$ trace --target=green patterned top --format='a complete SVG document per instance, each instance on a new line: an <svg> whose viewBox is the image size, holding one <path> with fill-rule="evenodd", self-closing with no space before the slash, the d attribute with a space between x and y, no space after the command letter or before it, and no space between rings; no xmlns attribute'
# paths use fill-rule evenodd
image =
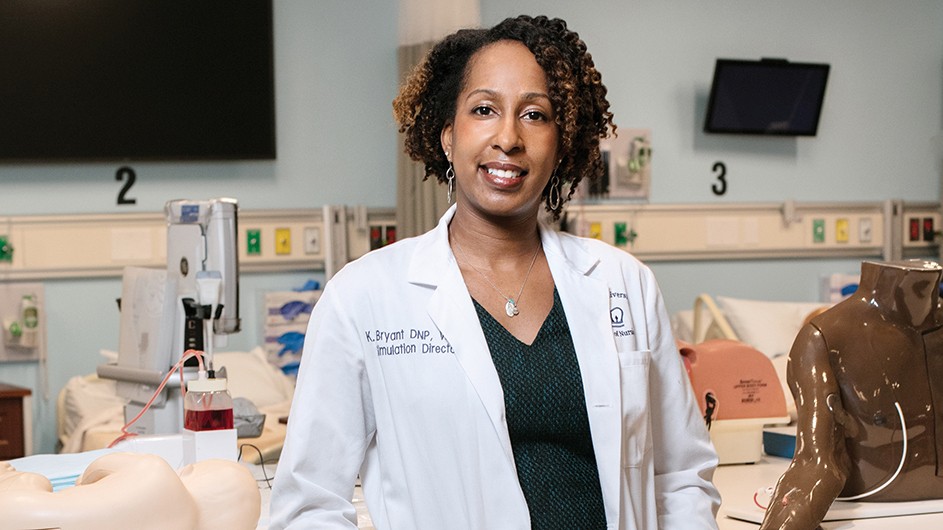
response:
<svg viewBox="0 0 943 530"><path fill-rule="evenodd" d="M579 366L569 328L559 296L555 288L553 306L531 346L522 343L502 326L476 301L476 310L504 391L507 422L520 484L528 505L533 529L606 529L605 513Z"/></svg>

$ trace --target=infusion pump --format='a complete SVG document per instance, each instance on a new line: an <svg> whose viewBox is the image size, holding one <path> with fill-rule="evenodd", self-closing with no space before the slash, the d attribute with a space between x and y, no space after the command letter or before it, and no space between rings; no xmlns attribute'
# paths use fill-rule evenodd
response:
<svg viewBox="0 0 943 530"><path fill-rule="evenodd" d="M143 434L180 433L183 427L183 409L179 376L170 377L159 395L154 394L187 350L203 350L205 368L212 369L212 351L227 344L227 335L240 330L239 307L237 233L237 203L235 199L219 198L207 200L171 200L164 206L167 222L167 260L165 269L129 267L123 272L118 361L114 363L98 366L99 377L117 380L117 394L130 400L125 407L125 422L140 415L152 398L149 408L128 431ZM185 365L182 369L185 381L196 377L196 366Z"/></svg>

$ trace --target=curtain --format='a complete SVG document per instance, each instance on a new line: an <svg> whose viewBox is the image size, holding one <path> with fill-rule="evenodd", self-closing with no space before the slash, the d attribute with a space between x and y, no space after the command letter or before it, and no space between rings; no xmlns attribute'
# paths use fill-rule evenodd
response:
<svg viewBox="0 0 943 530"><path fill-rule="evenodd" d="M480 17L478 0L401 0L400 5L398 64L400 83L438 40L460 28L478 26ZM397 184L397 203L396 208L397 238L403 238L418 235L433 228L448 206L446 186L432 179L423 181L424 167L422 163L412 161L404 152L402 134L398 139Z"/></svg>
<svg viewBox="0 0 943 530"><path fill-rule="evenodd" d="M397 197L396 218L398 239L418 235L432 228L447 208L447 188L431 178L423 181L424 165L409 158L403 150L404 141L400 133L397 175ZM400 46L398 52L398 58L400 78L402 81L435 43L430 42Z"/></svg>
<svg viewBox="0 0 943 530"><path fill-rule="evenodd" d="M400 0L399 11L399 45L407 45L428 42L435 42L459 29L469 27L477 27L480 23L480 13L479 0Z"/></svg>

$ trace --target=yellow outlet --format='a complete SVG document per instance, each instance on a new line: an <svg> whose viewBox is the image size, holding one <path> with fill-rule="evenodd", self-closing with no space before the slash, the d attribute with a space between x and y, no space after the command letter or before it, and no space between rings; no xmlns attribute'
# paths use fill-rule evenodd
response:
<svg viewBox="0 0 943 530"><path fill-rule="evenodd" d="M590 226L590 230L589 237L592 238L601 240L603 236L602 233L602 222L593 222Z"/></svg>
<svg viewBox="0 0 943 530"><path fill-rule="evenodd" d="M291 254L291 230L288 228L277 228L275 231L275 251L277 255L284 255Z"/></svg>
<svg viewBox="0 0 943 530"><path fill-rule="evenodd" d="M849 220L845 218L841 218L836 220L836 242L841 243L849 243Z"/></svg>

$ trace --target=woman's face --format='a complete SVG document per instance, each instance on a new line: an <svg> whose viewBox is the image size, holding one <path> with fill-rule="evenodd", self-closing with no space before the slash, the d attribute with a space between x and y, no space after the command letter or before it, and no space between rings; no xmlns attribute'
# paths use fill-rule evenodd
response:
<svg viewBox="0 0 943 530"><path fill-rule="evenodd" d="M514 217L535 215L541 203L541 194L550 179L558 161L559 132L555 122L545 74L533 55L524 45L516 41L500 41L480 49L470 60L465 82L457 100L454 122L446 125L441 134L442 146L453 166L456 178L456 200L460 208L470 208L485 217Z"/></svg>

